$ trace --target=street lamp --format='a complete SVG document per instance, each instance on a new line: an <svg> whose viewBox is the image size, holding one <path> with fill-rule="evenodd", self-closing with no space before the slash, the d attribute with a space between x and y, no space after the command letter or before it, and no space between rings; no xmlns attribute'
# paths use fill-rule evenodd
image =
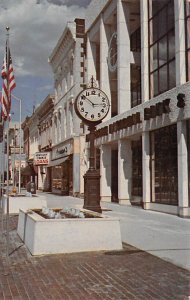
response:
<svg viewBox="0 0 190 300"><path fill-rule="evenodd" d="M14 95L12 93L11 96L15 99L19 101L19 189L18 191L20 195L21 192L21 125L22 119L21 121L22 107L22 100Z"/></svg>

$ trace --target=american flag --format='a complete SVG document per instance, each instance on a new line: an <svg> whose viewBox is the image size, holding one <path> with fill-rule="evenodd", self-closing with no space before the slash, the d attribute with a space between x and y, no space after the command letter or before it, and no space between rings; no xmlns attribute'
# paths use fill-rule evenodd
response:
<svg viewBox="0 0 190 300"><path fill-rule="evenodd" d="M2 109L2 118L5 122L9 117L11 106L11 92L16 86L15 79L14 75L13 70L12 60L9 47L8 46L6 42L6 51L3 64L1 75L3 80L2 89L1 101Z"/></svg>

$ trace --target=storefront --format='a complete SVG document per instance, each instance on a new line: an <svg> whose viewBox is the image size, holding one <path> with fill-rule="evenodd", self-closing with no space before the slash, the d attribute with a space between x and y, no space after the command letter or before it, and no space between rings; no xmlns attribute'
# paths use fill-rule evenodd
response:
<svg viewBox="0 0 190 300"><path fill-rule="evenodd" d="M73 191L73 142L71 139L70 141L66 143L62 143L54 148L53 147L52 154L52 158L51 162L48 167L51 168L51 191L54 193L64 195L72 195Z"/></svg>
<svg viewBox="0 0 190 300"><path fill-rule="evenodd" d="M46 191L50 191L50 180L49 171L47 167L50 161L50 152L36 152L34 156L33 164L36 169L37 169L38 177L38 189L41 190Z"/></svg>

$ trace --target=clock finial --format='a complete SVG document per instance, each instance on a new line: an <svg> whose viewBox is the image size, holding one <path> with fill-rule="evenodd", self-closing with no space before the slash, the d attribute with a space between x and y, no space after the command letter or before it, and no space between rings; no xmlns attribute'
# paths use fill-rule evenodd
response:
<svg viewBox="0 0 190 300"><path fill-rule="evenodd" d="M94 78L92 74L91 81L91 87L94 87Z"/></svg>

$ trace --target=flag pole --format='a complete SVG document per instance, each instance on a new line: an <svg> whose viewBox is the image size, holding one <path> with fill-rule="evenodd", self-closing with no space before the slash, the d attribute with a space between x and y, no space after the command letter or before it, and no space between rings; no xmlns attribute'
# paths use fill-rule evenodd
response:
<svg viewBox="0 0 190 300"><path fill-rule="evenodd" d="M9 255L9 121L10 117L8 112L7 119L7 188L6 192L7 196L6 203L7 201L6 210L6 256L8 259ZM8 63L9 55L8 53L9 49L9 27L6 27L7 32L6 37L7 35L6 43L7 41L6 57L6 61L7 67L8 69L9 61ZM8 92L8 101L11 101L10 97L11 97L10 93ZM9 91L9 87L6 89ZM8 79L7 82L9 85Z"/></svg>

